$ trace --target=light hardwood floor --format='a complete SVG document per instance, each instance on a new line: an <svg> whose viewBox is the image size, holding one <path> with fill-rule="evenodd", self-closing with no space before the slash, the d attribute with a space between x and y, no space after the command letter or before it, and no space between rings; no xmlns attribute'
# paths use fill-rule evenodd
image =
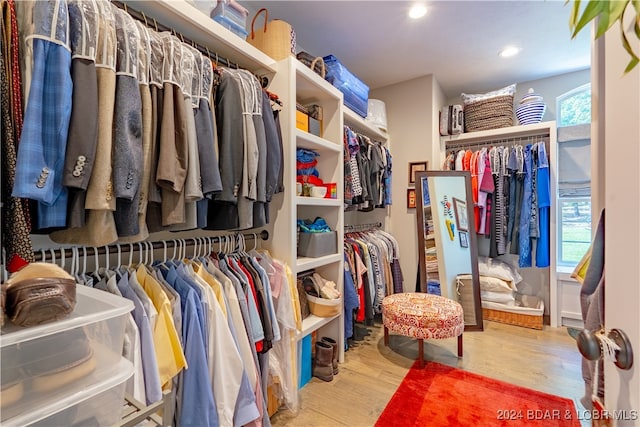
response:
<svg viewBox="0 0 640 427"><path fill-rule="evenodd" d="M581 373L581 358L574 339L568 335L567 328L551 328L547 326L541 331L486 321L483 332L469 332L464 334L464 356L460 359L456 356L457 344L456 339L424 341L425 360L432 360L499 380L572 399L579 411L584 410L579 402L584 390ZM339 366L340 371L333 381L326 383L314 377L300 392L301 408L297 416L286 409L279 410L271 419L273 426L373 426L418 355L417 341L390 333L390 347L384 347L382 327L377 322L375 327L370 327L371 334L345 353L345 362Z"/></svg>

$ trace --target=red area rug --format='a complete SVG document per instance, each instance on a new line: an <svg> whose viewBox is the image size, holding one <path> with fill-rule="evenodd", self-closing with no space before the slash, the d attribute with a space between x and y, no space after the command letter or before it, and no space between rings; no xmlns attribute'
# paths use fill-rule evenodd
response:
<svg viewBox="0 0 640 427"><path fill-rule="evenodd" d="M423 369L418 368L417 361L412 367L376 422L376 427L403 426L434 426L461 427L480 426L484 427L505 426L553 426L580 427L574 403L569 399L517 386L430 361Z"/></svg>

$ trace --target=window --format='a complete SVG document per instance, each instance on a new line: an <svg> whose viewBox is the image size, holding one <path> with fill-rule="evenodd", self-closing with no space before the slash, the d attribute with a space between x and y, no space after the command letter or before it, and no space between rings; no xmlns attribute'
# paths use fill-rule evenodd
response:
<svg viewBox="0 0 640 427"><path fill-rule="evenodd" d="M591 202L590 197L560 197L558 201L559 216L558 227L558 236L559 240L558 249L558 264L566 266L575 266L582 258L589 248L591 241Z"/></svg>
<svg viewBox="0 0 640 427"><path fill-rule="evenodd" d="M558 211L558 255L557 264L561 266L575 266L587 251L591 242L591 172L590 133L591 111L591 87L589 83L569 91L556 99L557 113L558 137L558 197L557 201Z"/></svg>
<svg viewBox="0 0 640 427"><path fill-rule="evenodd" d="M572 90L558 97L556 102L557 106L557 127L585 124L591 122L591 85L588 83Z"/></svg>

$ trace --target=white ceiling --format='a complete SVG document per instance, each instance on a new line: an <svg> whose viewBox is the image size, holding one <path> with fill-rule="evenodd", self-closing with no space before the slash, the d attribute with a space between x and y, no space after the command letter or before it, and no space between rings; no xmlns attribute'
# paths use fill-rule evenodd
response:
<svg viewBox="0 0 640 427"><path fill-rule="evenodd" d="M282 19L292 24L297 35L298 47L315 56L334 55L372 89L430 74L434 75L448 98L453 98L463 92L473 93L495 89L512 83L523 82L588 68L590 64L590 36L587 28L575 40L571 40L568 22L571 5L565 5L563 0L531 1L425 1L429 13L417 21L407 17L408 8L416 2L398 1L275 1L239 1L250 10L249 22L259 7L268 7L269 19ZM520 54L515 57L503 59L497 53L509 43L521 48Z"/></svg>

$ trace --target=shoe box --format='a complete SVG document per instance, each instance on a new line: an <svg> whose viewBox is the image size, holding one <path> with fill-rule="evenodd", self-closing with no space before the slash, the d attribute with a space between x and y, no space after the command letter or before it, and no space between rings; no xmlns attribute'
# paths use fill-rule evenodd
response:
<svg viewBox="0 0 640 427"><path fill-rule="evenodd" d="M7 322L0 331L0 410L0 422L3 426L49 425L116 425L121 414L125 383L133 373L133 366L122 357L126 320L134 305L125 299L100 290L78 285L76 289L76 305L73 312L67 317L58 321L32 327L20 327Z"/></svg>

